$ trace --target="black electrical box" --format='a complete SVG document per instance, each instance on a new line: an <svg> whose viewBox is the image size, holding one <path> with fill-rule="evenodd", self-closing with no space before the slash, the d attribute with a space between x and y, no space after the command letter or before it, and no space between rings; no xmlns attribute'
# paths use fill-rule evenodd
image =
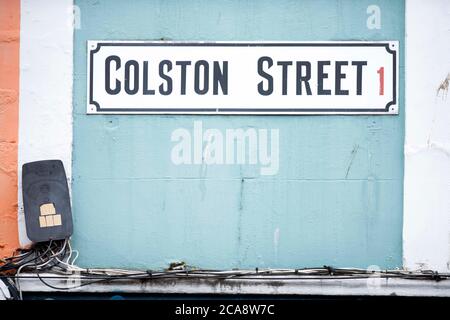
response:
<svg viewBox="0 0 450 320"><path fill-rule="evenodd" d="M60 240L69 238L72 234L73 230L73 225L68 185L63 163L59 160L46 160L27 163L22 166L22 186L24 210L27 235L30 240L34 242L43 242L53 240Z"/></svg>

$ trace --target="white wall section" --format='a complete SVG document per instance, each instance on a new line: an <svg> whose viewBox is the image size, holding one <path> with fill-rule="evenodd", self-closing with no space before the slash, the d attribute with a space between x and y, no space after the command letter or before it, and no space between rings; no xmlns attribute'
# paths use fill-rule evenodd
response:
<svg viewBox="0 0 450 320"><path fill-rule="evenodd" d="M450 271L450 98L447 93L450 77L450 1L444 0L423 1L419 0L407 0L406 5L406 120L405 153L404 206L404 228L403 241L404 267L411 269L431 269L439 271Z"/></svg>
<svg viewBox="0 0 450 320"><path fill-rule="evenodd" d="M72 94L73 72L73 0L21 0L20 60L20 93L18 175L19 236L22 247L30 243L26 236L24 220L21 187L21 168L23 163L33 161L51 159L61 159L65 166L67 177L71 178L72 124Z"/></svg>

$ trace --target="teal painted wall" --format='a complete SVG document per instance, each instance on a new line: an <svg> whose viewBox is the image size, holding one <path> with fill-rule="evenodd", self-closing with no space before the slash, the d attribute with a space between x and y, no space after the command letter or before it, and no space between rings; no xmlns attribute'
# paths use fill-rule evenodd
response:
<svg viewBox="0 0 450 320"><path fill-rule="evenodd" d="M184 261L190 265L203 268L306 267L329 265L344 267L365 267L375 264L383 268L402 267L402 220L404 117L404 2L388 0L321 1L88 1L77 0L81 15L81 28L74 31L74 121L73 174L74 247L80 251L79 264L85 266L144 268L163 268L173 261ZM86 40L156 40L161 38L177 40L400 40L400 114L396 116L218 116L86 115ZM192 129L194 120L202 120L204 128L278 128L280 132L280 170L276 176L259 176L259 166L245 165L209 166L171 164L170 155L174 143L170 141L172 131L181 127ZM379 31L366 28L366 7L375 3L381 7L382 27Z"/></svg>

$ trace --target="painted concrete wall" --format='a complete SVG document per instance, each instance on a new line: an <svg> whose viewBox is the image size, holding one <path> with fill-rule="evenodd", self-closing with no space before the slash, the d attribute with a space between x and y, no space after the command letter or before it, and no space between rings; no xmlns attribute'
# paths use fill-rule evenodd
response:
<svg viewBox="0 0 450 320"><path fill-rule="evenodd" d="M21 13L20 86L20 111L18 167L19 177L21 177L22 164L26 162L50 159L61 159L65 167L67 177L71 177L72 127L73 37L73 0L56 1L52 0L22 0ZM23 211L21 182L19 178L19 234L21 245L25 246L30 243L26 235Z"/></svg>
<svg viewBox="0 0 450 320"><path fill-rule="evenodd" d="M184 261L190 265L207 268L286 267L334 266L364 267L375 264L385 268L402 267L402 253L404 105L403 93L404 1L240 1L92 1L76 0L77 11L81 14L79 28L75 30L73 116L74 121L73 172L73 206L75 226L74 245L80 252L79 264L86 266L145 268L163 268L173 261ZM122 40L341 40L400 40L400 114L396 116L258 116L140 116L86 115L86 40ZM172 131L181 127L192 130L194 120L202 120L204 128L235 128L280 129L280 170L276 176L259 176L259 167L248 165L208 166L176 166L170 161ZM380 6L382 17L381 29L367 29L367 7L373 4Z"/></svg>
<svg viewBox="0 0 450 320"><path fill-rule="evenodd" d="M407 0L406 41L407 46L406 65L406 123L405 156L404 264L409 269L431 269L450 272L450 99L447 94L450 78L450 2L445 0L424 1Z"/></svg>
<svg viewBox="0 0 450 320"><path fill-rule="evenodd" d="M20 36L19 32L20 28L20 0L0 0L0 257L11 255L18 245L17 228L17 166L18 132L19 88L19 58Z"/></svg>
<svg viewBox="0 0 450 320"><path fill-rule="evenodd" d="M373 264L391 267L401 265L401 221L402 119L405 109L402 101L400 117L217 117L85 116L85 39L158 39L162 37L177 40L293 40L398 39L403 46L402 2L326 2L283 2L278 7L266 1L261 4L231 2L217 6L197 1L191 8L182 2L117 5L114 9L106 2L79 2L75 8L75 77L72 77L72 0L22 0L20 4L1 0L0 51L1 72L0 146L1 205L0 218L0 251L7 256L18 246L16 216L18 179L15 171L24 162L54 157L63 159L70 178L72 149L71 122L72 80L76 87L73 97L75 105L74 193L75 245L82 250L80 263L88 266L99 265L139 267L160 267L176 259L204 267L317 265L326 263L351 266ZM410 269L422 268L448 271L449 249L449 147L450 109L445 90L438 90L448 76L449 3L444 0L425 1L406 0L406 118L403 264ZM195 119L201 119L206 127L229 128L280 128L281 160L279 175L260 178L258 168L250 166L206 167L177 167L170 163L170 132L179 127L191 128ZM374 3L381 7L382 26L381 30L367 30L365 8ZM10 81L19 54L20 37L20 140L17 148L17 95L19 81ZM20 224L22 245L27 243L21 215ZM16 10L16 15L4 9L5 5ZM18 33L19 9L22 30ZM132 18L126 18L120 11L129 13Z"/></svg>

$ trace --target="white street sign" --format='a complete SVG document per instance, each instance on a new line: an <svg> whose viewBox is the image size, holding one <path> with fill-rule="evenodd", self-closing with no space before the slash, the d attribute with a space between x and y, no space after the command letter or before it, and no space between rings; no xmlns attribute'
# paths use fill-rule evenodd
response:
<svg viewBox="0 0 450 320"><path fill-rule="evenodd" d="M137 41L88 41L88 54L87 113L92 114L114 113L119 114L398 114L398 41L364 42L165 42Z"/></svg>

